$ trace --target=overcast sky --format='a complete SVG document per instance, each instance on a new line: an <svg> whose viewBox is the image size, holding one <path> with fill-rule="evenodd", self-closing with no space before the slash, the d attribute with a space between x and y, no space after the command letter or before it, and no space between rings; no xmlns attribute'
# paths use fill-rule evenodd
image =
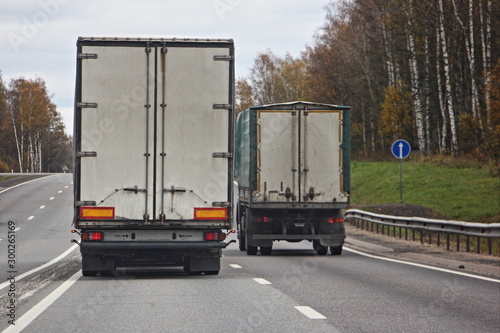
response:
<svg viewBox="0 0 500 333"><path fill-rule="evenodd" d="M313 41L313 36L324 23L326 14L325 7L330 0L142 0L138 1L100 0L0 0L0 70L6 85L13 78L23 77L29 79L40 77L45 81L50 94L65 122L67 132L72 135L73 125L73 101L76 65L76 41L79 36L98 36L189 37L234 38L236 51L236 77L246 77L256 55L269 49L281 57L287 52L296 57Z"/></svg>

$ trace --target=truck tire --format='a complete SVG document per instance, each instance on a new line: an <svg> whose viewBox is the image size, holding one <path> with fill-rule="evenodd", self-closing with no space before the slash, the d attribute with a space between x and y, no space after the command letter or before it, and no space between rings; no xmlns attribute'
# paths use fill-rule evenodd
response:
<svg viewBox="0 0 500 333"><path fill-rule="evenodd" d="M96 276L98 272L99 271L91 270L82 270L82 275L86 277L91 276Z"/></svg>
<svg viewBox="0 0 500 333"><path fill-rule="evenodd" d="M323 246L321 245L319 240L313 240L313 247L316 254L321 255L326 255L328 251L328 247L327 246Z"/></svg>
<svg viewBox="0 0 500 333"><path fill-rule="evenodd" d="M342 245L340 246L334 246L330 247L330 251L332 255L341 255L342 251Z"/></svg>
<svg viewBox="0 0 500 333"><path fill-rule="evenodd" d="M245 233L242 228L242 224L243 226L245 221L245 216L242 215L240 219L240 222L238 230L238 242L240 251L245 251L246 249L246 244Z"/></svg>
<svg viewBox="0 0 500 333"><path fill-rule="evenodd" d="M272 246L268 246L270 247L260 247L260 251L262 255L270 255L272 252Z"/></svg>

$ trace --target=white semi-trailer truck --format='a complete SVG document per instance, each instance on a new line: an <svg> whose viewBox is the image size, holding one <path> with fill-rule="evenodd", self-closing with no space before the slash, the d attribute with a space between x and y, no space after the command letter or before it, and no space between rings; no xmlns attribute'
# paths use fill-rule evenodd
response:
<svg viewBox="0 0 500 333"><path fill-rule="evenodd" d="M137 267L183 266L188 274L217 274L220 269L221 252L229 242L225 244L226 231L232 228L233 215L234 45L232 40L223 39L123 38L80 38L77 42L77 64L74 124L74 152L75 156L74 177L74 228L81 235L82 275L110 274L120 268Z"/></svg>
<svg viewBox="0 0 500 333"><path fill-rule="evenodd" d="M293 102L251 107L238 115L236 130L236 164L235 171L239 189L239 198L237 211L239 247L250 255L255 255L260 247L261 254L267 255L271 253L274 241L298 242L304 240L312 241L313 247L317 254L323 255L329 251L334 255L341 255L345 234L342 210L349 207L350 189L350 107L317 103L297 101Z"/></svg>

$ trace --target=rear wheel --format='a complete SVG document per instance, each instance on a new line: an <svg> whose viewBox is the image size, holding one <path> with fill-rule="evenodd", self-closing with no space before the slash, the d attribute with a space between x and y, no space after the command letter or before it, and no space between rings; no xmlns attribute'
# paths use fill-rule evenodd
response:
<svg viewBox="0 0 500 333"><path fill-rule="evenodd" d="M242 215L240 219L240 224L238 229L239 247L240 251L245 251L246 249L246 243L245 234L243 230L242 229L242 225L244 225L245 220L245 216Z"/></svg>
<svg viewBox="0 0 500 333"><path fill-rule="evenodd" d="M328 247L327 246L323 246L321 245L319 240L313 240L313 247L316 254L321 255L326 255L328 251Z"/></svg>
<svg viewBox="0 0 500 333"><path fill-rule="evenodd" d="M82 275L85 276L96 276L98 272L99 271L91 270L82 270Z"/></svg>
<svg viewBox="0 0 500 333"><path fill-rule="evenodd" d="M256 255L257 253L258 248L254 246L252 246L247 243L246 246L246 251L247 255Z"/></svg>
<svg viewBox="0 0 500 333"><path fill-rule="evenodd" d="M260 247L260 251L262 255L270 255L272 251L272 246L268 246L270 247Z"/></svg>
<svg viewBox="0 0 500 333"><path fill-rule="evenodd" d="M341 255L342 251L342 245L340 246L334 246L330 247L330 251L332 255Z"/></svg>

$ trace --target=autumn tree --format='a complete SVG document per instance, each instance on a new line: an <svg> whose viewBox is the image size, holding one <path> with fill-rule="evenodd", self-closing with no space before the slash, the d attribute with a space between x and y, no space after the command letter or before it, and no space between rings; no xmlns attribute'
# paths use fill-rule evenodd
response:
<svg viewBox="0 0 500 333"><path fill-rule="evenodd" d="M246 79L242 78L236 80L235 86L236 94L236 104L235 102L236 115L243 111L252 106L255 105L252 88Z"/></svg>
<svg viewBox="0 0 500 333"><path fill-rule="evenodd" d="M5 163L9 164L9 168L22 172L42 172L61 171L64 165L71 167L71 138L64 133L64 126L61 116L49 96L44 81L40 78L32 80L21 78L11 80L5 91L5 100L4 107L0 107L0 126L6 129L2 136L4 143L0 152L4 152L0 156ZM9 147L15 147L11 151Z"/></svg>

